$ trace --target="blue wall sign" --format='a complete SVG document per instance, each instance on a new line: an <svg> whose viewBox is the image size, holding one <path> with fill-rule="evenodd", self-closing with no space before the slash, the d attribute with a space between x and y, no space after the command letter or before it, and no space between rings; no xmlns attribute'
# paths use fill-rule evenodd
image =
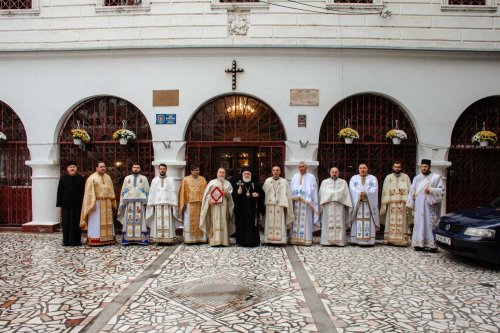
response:
<svg viewBox="0 0 500 333"><path fill-rule="evenodd" d="M160 125L171 124L176 124L176 114L156 114L156 124Z"/></svg>

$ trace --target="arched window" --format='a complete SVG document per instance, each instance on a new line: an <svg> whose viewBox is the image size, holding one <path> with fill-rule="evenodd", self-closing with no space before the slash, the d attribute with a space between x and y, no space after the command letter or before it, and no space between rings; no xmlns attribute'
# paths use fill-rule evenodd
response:
<svg viewBox="0 0 500 333"><path fill-rule="evenodd" d="M472 143L471 139L473 135L483 129L483 123L486 129L500 135L500 96L493 96L479 100L468 107L458 119L453 129L448 159L453 164L447 170L447 211L453 211L473 207L483 206L500 195L500 174L498 170L498 164L500 160L500 142L484 147Z"/></svg>
<svg viewBox="0 0 500 333"><path fill-rule="evenodd" d="M19 227L24 223L31 221L32 217L31 202L31 168L25 165L26 160L30 159L25 130L24 126L17 114L6 104L0 101L0 131L5 134L6 140L0 140L0 196L2 200L0 207L0 227Z"/></svg>
<svg viewBox="0 0 500 333"><path fill-rule="evenodd" d="M368 164L370 173L376 176L379 181L381 190L383 178L392 171L392 163L397 160L403 162L404 170L411 178L415 175L416 151L417 140L413 126L403 109L397 104L388 98L373 94L360 94L346 98L332 108L323 121L320 132L318 157L319 161L319 169L318 176L321 181L329 176L329 168L335 166L340 169L341 177L348 180L357 173L358 165L363 162ZM395 145L389 140L385 138L385 134L397 124L399 129L404 130L408 136L408 140L403 140L400 145ZM359 133L360 138L352 144L345 144L344 140L337 135L341 129L349 125Z"/></svg>
<svg viewBox="0 0 500 333"><path fill-rule="evenodd" d="M109 96L100 96L88 99L75 106L62 128L59 135L60 150L61 172L65 172L67 161L76 161L81 172L86 177L93 173L97 162L104 161L115 186L115 191L119 193L124 177L129 173L133 163L140 164L143 174L151 180L154 176L154 168L151 163L154 159L150 127L146 119L140 110L131 103L121 98ZM123 127L124 119L126 123L126 128L136 133L136 140L129 141L127 145L120 145L118 141L111 138L114 131ZM71 135L71 129L77 128L78 124L89 133L91 139L89 143L79 146L74 144Z"/></svg>
<svg viewBox="0 0 500 333"><path fill-rule="evenodd" d="M185 138L187 142L186 157L187 165L194 164L199 165L202 173L209 178L214 178L218 167L223 166L226 170L226 175L231 176L239 171L237 170L245 165L252 167L261 183L269 176L273 165L280 166L283 173L284 167L285 133L282 123L272 108L257 98L242 94L229 94L214 98L201 106L195 113L188 126ZM189 173L189 166L185 171Z"/></svg>

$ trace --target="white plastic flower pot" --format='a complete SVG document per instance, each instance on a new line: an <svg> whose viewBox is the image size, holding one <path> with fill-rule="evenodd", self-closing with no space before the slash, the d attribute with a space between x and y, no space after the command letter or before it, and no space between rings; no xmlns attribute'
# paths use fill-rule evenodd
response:
<svg viewBox="0 0 500 333"><path fill-rule="evenodd" d="M73 140L75 145L80 145L82 144L82 140L79 138L74 138Z"/></svg>
<svg viewBox="0 0 500 333"><path fill-rule="evenodd" d="M353 138L347 137L344 138L346 144L352 144L353 142Z"/></svg>
<svg viewBox="0 0 500 333"><path fill-rule="evenodd" d="M123 145L127 145L128 141L128 139L124 138L120 138L119 141L120 144Z"/></svg>
<svg viewBox="0 0 500 333"><path fill-rule="evenodd" d="M489 142L490 141L480 141L480 145L481 147L485 147L488 146Z"/></svg>
<svg viewBox="0 0 500 333"><path fill-rule="evenodd" d="M392 141L394 145L399 145L401 143L401 139L399 138L392 138Z"/></svg>

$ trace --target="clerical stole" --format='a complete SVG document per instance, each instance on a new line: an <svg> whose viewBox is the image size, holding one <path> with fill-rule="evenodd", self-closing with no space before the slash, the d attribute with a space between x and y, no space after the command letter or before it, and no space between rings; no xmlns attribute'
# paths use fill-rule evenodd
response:
<svg viewBox="0 0 500 333"><path fill-rule="evenodd" d="M122 244L125 244L129 242L139 242L143 244L148 244L147 234L147 230L145 220L145 207L144 203L136 201L128 202L125 209L126 213L125 217L123 236L122 240Z"/></svg>
<svg viewBox="0 0 500 333"><path fill-rule="evenodd" d="M221 245L226 246L230 246L229 238L228 229L229 218L227 213L228 209L228 200L226 200L222 203L218 204L212 204L210 207L210 212L211 226L208 233L209 243L210 246L216 246Z"/></svg>
<svg viewBox="0 0 500 333"><path fill-rule="evenodd" d="M284 209L285 208L278 205L266 205L265 227L264 234L264 243L278 244L287 244L287 237L285 216L286 216Z"/></svg>
<svg viewBox="0 0 500 333"><path fill-rule="evenodd" d="M385 220L385 224L384 243L402 246L407 246L409 241L409 233L408 226L412 216L412 212L406 208L406 202L395 202L389 204Z"/></svg>
<svg viewBox="0 0 500 333"><path fill-rule="evenodd" d="M115 235L113 221L113 213L111 201L112 200L106 199L95 201L95 210L90 213L88 219L88 224L87 241L89 246L94 246L114 244L115 242Z"/></svg>
<svg viewBox="0 0 500 333"><path fill-rule="evenodd" d="M314 212L306 202L299 198L299 199L293 201L293 206L295 218L292 228L292 231L290 241L291 244L300 245L312 245L312 241L313 239L312 235L313 217Z"/></svg>
<svg viewBox="0 0 500 333"><path fill-rule="evenodd" d="M206 235L203 232L199 227L200 216L201 212L201 202L189 202L186 206L184 213L184 232L183 230L184 238L184 243L197 243L201 242L206 243L207 241Z"/></svg>
<svg viewBox="0 0 500 333"><path fill-rule="evenodd" d="M151 226L151 231L150 235L152 241L160 243L166 243L170 244L175 242L175 224L173 210L173 206L166 204L154 205L154 213L153 222Z"/></svg>
<svg viewBox="0 0 500 333"><path fill-rule="evenodd" d="M325 223L327 225L322 225L321 240L321 245L332 245L345 246L347 242L346 231L346 210L345 206L341 202L332 202L325 203L322 207L322 223Z"/></svg>
<svg viewBox="0 0 500 333"><path fill-rule="evenodd" d="M375 245L376 227L374 220L374 213L371 208L370 204L369 199L364 200L359 198L353 213L353 221L351 231L350 239L351 243L362 245Z"/></svg>

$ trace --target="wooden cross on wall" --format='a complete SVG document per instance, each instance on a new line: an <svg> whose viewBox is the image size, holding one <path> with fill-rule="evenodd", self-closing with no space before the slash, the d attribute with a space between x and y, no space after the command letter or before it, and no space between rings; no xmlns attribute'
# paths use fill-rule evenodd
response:
<svg viewBox="0 0 500 333"><path fill-rule="evenodd" d="M237 73L245 72L243 71L245 70L236 67L236 60L233 60L232 63L232 67L229 69L225 69L225 72L228 73L232 73L232 90L236 90L236 77Z"/></svg>

